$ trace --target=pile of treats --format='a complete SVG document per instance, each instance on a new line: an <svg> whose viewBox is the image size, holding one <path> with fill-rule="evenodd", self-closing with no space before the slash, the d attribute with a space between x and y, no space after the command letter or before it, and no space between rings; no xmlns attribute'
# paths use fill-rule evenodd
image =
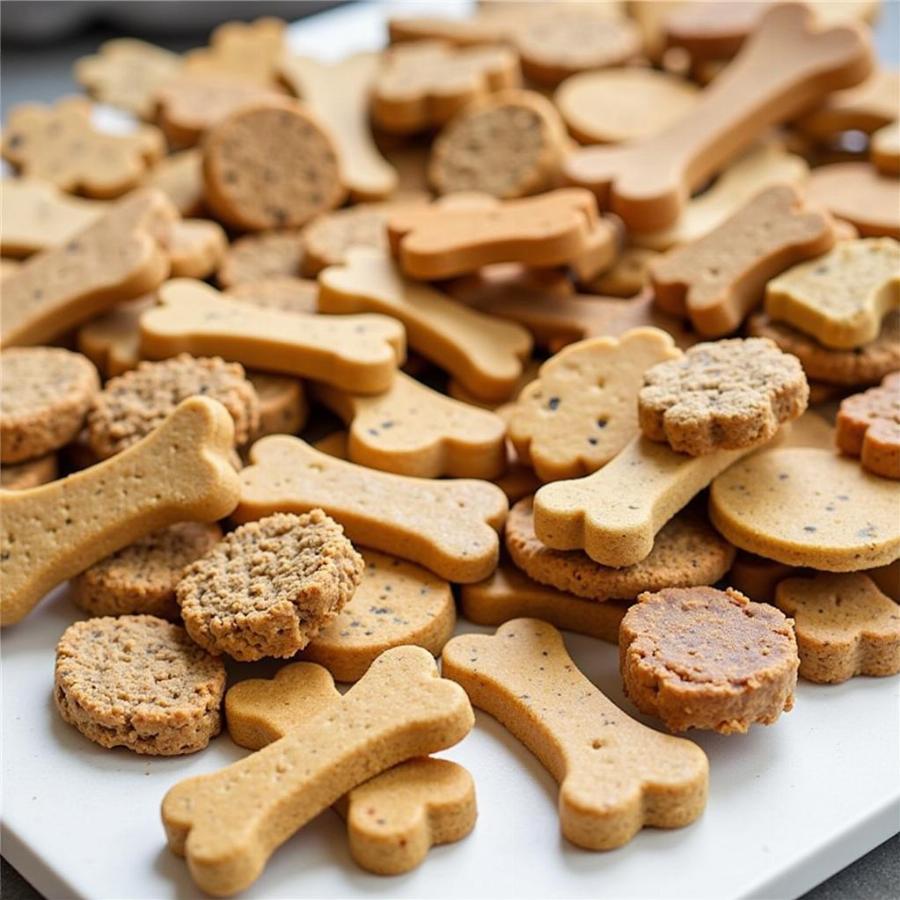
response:
<svg viewBox="0 0 900 900"><path fill-rule="evenodd" d="M88 96L10 109L1 148L14 173L2 182L2 625L20 623L49 591L66 580L81 616L58 640L54 697L60 716L97 744L155 756L200 752L223 727L251 754L219 772L179 782L161 801L168 841L203 890L225 896L250 885L277 846L331 803L346 818L351 851L362 867L389 875L418 866L432 844L460 840L474 827L476 773L428 755L459 742L473 726L472 705L491 713L539 757L561 784L560 828L578 846L602 851L626 844L643 826L684 827L701 815L707 797L708 759L693 741L666 733L702 729L738 735L793 708L797 677L824 684L900 672L900 81L873 60L869 27L878 3L481 3L469 19L395 19L386 50L327 64L291 53L282 21L222 24L204 47L180 56L132 39L110 40L74 69ZM618 709L574 667L557 628L617 644L628 707ZM294 659L270 679L227 681L224 660ZM107 133L97 121L101 104L133 114L130 132ZM457 609L467 619L497 632L453 637ZM632 706L660 722L654 730L632 718Z"/></svg>

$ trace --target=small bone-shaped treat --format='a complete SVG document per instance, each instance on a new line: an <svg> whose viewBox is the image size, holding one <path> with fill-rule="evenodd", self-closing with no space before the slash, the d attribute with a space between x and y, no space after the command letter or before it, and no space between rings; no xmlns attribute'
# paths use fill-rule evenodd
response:
<svg viewBox="0 0 900 900"><path fill-rule="evenodd" d="M473 705L495 717L532 751L560 784L559 811L563 835L578 846L593 850L609 850L627 843L645 826L671 828L685 826L696 819L705 807L708 785L708 761L702 750L691 742L653 731L631 718L609 701L577 668L568 655L559 631L543 621L525 618L508 621L493 635L462 635L447 643L442 656L443 673L464 687Z"/></svg>
<svg viewBox="0 0 900 900"><path fill-rule="evenodd" d="M240 522L258 519L275 512L301 512L320 507L340 523L351 541L419 563L449 581L466 583L485 579L496 567L499 548L497 530L502 526L508 511L508 501L499 486L476 480L429 480L380 472L327 456L298 438L278 435L261 439L250 451L251 465L242 471L242 497L234 516Z"/></svg>
<svg viewBox="0 0 900 900"><path fill-rule="evenodd" d="M473 829L476 816L475 787L469 771L451 761L419 756L398 765L352 790L335 804L335 810L346 818L351 852L358 865L379 875L401 874L422 863L430 846L458 841ZM295 663L281 668L274 679L252 679L241 682L228 691L225 701L229 732L235 742L254 751L303 726L322 710L332 707L342 698L327 670L313 663Z"/></svg>
<svg viewBox="0 0 900 900"><path fill-rule="evenodd" d="M0 625L6 626L20 621L50 589L113 553L155 531L179 521L213 521L228 515L237 503L241 485L229 457L233 450L233 421L222 405L208 398L196 397L184 401L156 430L134 446L111 459L57 481L26 491L0 492L0 548L0 574L4 586L0 603Z"/></svg>
<svg viewBox="0 0 900 900"><path fill-rule="evenodd" d="M0 341L4 346L47 343L109 308L120 300L130 299L155 289L169 274L169 255L164 242L178 214L166 197L158 191L139 191L110 206L105 214L65 244L38 254L5 280L0 305Z"/></svg>
<svg viewBox="0 0 900 900"><path fill-rule="evenodd" d="M144 313L141 318L141 350L149 358L165 358L185 352L200 356L218 355L256 369L310 378L360 393L379 393L388 389L405 352L404 331L400 323L382 315L361 315L344 317L311 315L263 308L225 296L204 283L187 279L175 279L163 285L159 292L160 305Z"/></svg>
<svg viewBox="0 0 900 900"><path fill-rule="evenodd" d="M650 231L674 224L691 193L769 127L807 109L832 91L859 83L871 72L871 49L858 26L849 24L823 30L815 28L811 12L799 5L784 5L770 10L736 59L714 80L691 110L671 126L649 138L619 147L592 147L575 151L563 166L571 182L594 189L603 204L611 206L634 231Z"/></svg>
<svg viewBox="0 0 900 900"><path fill-rule="evenodd" d="M193 879L201 889L216 896L229 896L249 886L262 872L272 852L311 819L357 785L410 758L445 749L457 743L470 731L475 720L469 702L460 687L439 677L433 657L421 647L402 647L389 650L376 660L363 678L344 696L271 745L217 772L184 780L169 791L162 802L162 815L171 851L186 857Z"/></svg>
<svg viewBox="0 0 900 900"><path fill-rule="evenodd" d="M446 370L474 395L488 399L507 400L523 369L523 361L530 353L532 342L526 330L518 325L500 320L467 307L428 285L404 280L388 256L373 250L358 249L349 251L345 265L329 267L320 274L319 306L323 313L341 313L378 312L398 318L406 328L410 346Z"/></svg>

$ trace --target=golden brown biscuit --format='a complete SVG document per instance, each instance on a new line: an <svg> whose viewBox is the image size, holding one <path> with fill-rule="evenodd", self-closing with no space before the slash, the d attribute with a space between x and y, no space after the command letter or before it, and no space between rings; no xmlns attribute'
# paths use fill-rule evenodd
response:
<svg viewBox="0 0 900 900"><path fill-rule="evenodd" d="M900 479L900 373L893 373L884 379L880 386L845 399L841 403L837 418L837 430L836 439L839 449L846 454L859 457L864 469L887 478Z"/></svg>

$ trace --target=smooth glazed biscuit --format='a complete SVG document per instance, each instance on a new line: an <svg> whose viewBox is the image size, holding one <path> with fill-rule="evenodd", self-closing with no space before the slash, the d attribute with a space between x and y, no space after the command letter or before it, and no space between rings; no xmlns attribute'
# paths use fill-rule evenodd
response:
<svg viewBox="0 0 900 900"><path fill-rule="evenodd" d="M681 588L672 586L655 593L644 593L625 615L619 632L620 666L626 695L643 713L658 716L670 730L709 729L723 734L746 733L752 724L773 724L783 712L792 710L799 662L792 622L770 604L756 603L730 587L723 591L710 587Z"/></svg>
<svg viewBox="0 0 900 900"><path fill-rule="evenodd" d="M864 468L873 473L887 478L900 479L900 373L895 372L885 378L880 386L842 400L838 413L836 441L841 452L860 458Z"/></svg>
<svg viewBox="0 0 900 900"><path fill-rule="evenodd" d="M884 317L893 309L900 308L900 242L889 238L840 241L827 255L790 268L766 285L765 311L770 320L784 322L813 337L825 347L842 350L863 346L878 337Z"/></svg>
<svg viewBox="0 0 900 900"><path fill-rule="evenodd" d="M304 259L303 244L300 230L265 231L243 236L229 245L216 275L217 281L222 288L230 288L246 282L285 277L299 277Z"/></svg>
<svg viewBox="0 0 900 900"><path fill-rule="evenodd" d="M459 687L439 677L433 657L423 648L403 647L391 649L376 660L363 678L342 698L271 745L215 773L187 779L174 786L163 799L162 814L170 850L186 857L193 880L202 890L218 896L231 895L249 886L261 873L272 852L312 818L357 785L410 758L448 748L465 737L475 723L471 705ZM248 822L247 809L256 811Z"/></svg>
<svg viewBox="0 0 900 900"><path fill-rule="evenodd" d="M263 17L250 22L228 21L214 29L210 37L209 46L189 51L184 58L184 64L187 71L196 74L226 77L248 83L265 85L273 83L277 79L280 61L285 50L285 22L275 17Z"/></svg>
<svg viewBox="0 0 900 900"><path fill-rule="evenodd" d="M870 160L880 174L896 176L900 175L900 123L896 121L874 132L870 140Z"/></svg>
<svg viewBox="0 0 900 900"><path fill-rule="evenodd" d="M143 440L115 458L46 485L26 491L0 492L2 519L0 567L4 588L0 602L0 621L4 627L20 621L50 589L145 535L179 521L214 521L228 515L237 503L240 482L229 458L233 445L233 421L222 405L208 398L194 397L182 403L163 424Z"/></svg>
<svg viewBox="0 0 900 900"><path fill-rule="evenodd" d="M449 581L466 583L486 578L496 566L499 548L497 533L506 518L508 503L501 489L487 482L472 480L429 480L379 472L332 458L297 438L272 435L257 442L250 451L251 465L242 471L242 500L233 518L243 523L279 511L300 513L319 506L343 525L349 538L366 546L416 562Z"/></svg>
<svg viewBox="0 0 900 900"><path fill-rule="evenodd" d="M887 676L900 673L900 607L882 592L865 573L837 574L818 573L811 578L788 578L777 586L775 604L794 619L800 658L799 676L814 682L835 684L858 675Z"/></svg>
<svg viewBox="0 0 900 900"><path fill-rule="evenodd" d="M637 398L646 371L658 363L681 355L669 335L656 329L630 330L619 338L595 338L569 345L542 365L537 379L523 389L510 413L509 434L519 457L534 468L540 479L545 482L581 476L597 470L615 456L629 440L638 433Z"/></svg>
<svg viewBox="0 0 900 900"><path fill-rule="evenodd" d="M40 486L54 480L58 477L58 463L56 454L51 454L20 463L0 466L0 487L4 490L23 490Z"/></svg>
<svg viewBox="0 0 900 900"><path fill-rule="evenodd" d="M193 148L174 153L160 160L147 175L142 183L144 187L156 188L166 195L182 216L188 217L202 215L204 208L203 196L204 192L202 172L202 155L198 149Z"/></svg>
<svg viewBox="0 0 900 900"><path fill-rule="evenodd" d="M662 734L643 726L616 707L579 671L567 653L561 636L554 627L535 619L516 619L501 626L494 635L461 635L448 642L442 656L443 673L463 686L474 706L495 717L533 752L560 784L559 809L562 834L577 846L593 850L613 849L627 843L645 826L671 828L687 825L703 813L708 789L708 761L702 750L692 742Z"/></svg>
<svg viewBox="0 0 900 900"><path fill-rule="evenodd" d="M900 182L896 177L880 174L869 162L838 162L815 169L811 174L808 186L808 201L827 209L837 218L850 222L864 238L885 236L900 239Z"/></svg>
<svg viewBox="0 0 900 900"><path fill-rule="evenodd" d="M110 378L135 368L140 360L140 317L144 311L155 305L155 298L151 293L116 305L107 312L90 320L79 328L77 334L77 346L79 351L91 360L105 378Z"/></svg>
<svg viewBox="0 0 900 900"><path fill-rule="evenodd" d="M305 426L309 412L303 383L299 379L265 373L252 371L245 374L255 390L259 401L259 422L254 437L258 438L271 434L296 434Z"/></svg>
<svg viewBox="0 0 900 900"><path fill-rule="evenodd" d="M219 268L228 244L224 230L215 222L205 219L185 219L174 224L169 233L166 243L170 258L170 273L172 277L182 277L202 279L208 277Z"/></svg>
<svg viewBox="0 0 900 900"><path fill-rule="evenodd" d="M900 520L897 515L898 486L894 482L865 472L857 463L831 451L814 448L785 448L763 451L737 463L713 481L710 493L710 517L717 530L737 547L786 564L836 572L855 571L885 565L900 556Z"/></svg>
<svg viewBox="0 0 900 900"><path fill-rule="evenodd" d="M614 297L633 298L650 285L650 267L659 255L656 250L635 246L625 246L611 267L593 278L582 280L580 285L583 290L596 294Z"/></svg>
<svg viewBox="0 0 900 900"><path fill-rule="evenodd" d="M0 357L0 461L5 464L24 462L51 453L73 440L80 430L93 400L100 387L97 371L89 360L77 353L54 347L7 348Z"/></svg>
<svg viewBox="0 0 900 900"><path fill-rule="evenodd" d="M870 134L894 121L897 117L900 106L900 71L877 68L869 78L854 87L832 93L819 108L796 121L792 126L804 134L821 142L847 131L858 131Z"/></svg>
<svg viewBox="0 0 900 900"><path fill-rule="evenodd" d="M642 433L652 440L666 443L677 452L700 456L722 449L732 450L757 446L773 438L782 424L797 418L805 411L808 401L808 385L802 367L796 358L779 350L772 342L757 337L696 344L679 358L657 364L645 372L638 396L638 419Z"/></svg>
<svg viewBox="0 0 900 900"><path fill-rule="evenodd" d="M775 591L778 583L796 571L794 567L742 551L737 554L725 580L729 584L738 592L759 603L774 603Z"/></svg>

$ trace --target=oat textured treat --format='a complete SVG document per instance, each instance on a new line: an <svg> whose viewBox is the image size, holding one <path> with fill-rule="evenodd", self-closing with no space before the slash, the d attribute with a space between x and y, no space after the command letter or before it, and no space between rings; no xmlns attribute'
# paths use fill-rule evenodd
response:
<svg viewBox="0 0 900 900"><path fill-rule="evenodd" d="M838 413L836 440L840 450L848 455L860 457L864 469L887 478L900 479L900 373L893 373L884 379L880 386L842 400Z"/></svg>
<svg viewBox="0 0 900 900"><path fill-rule="evenodd" d="M837 218L852 223L863 237L875 237L886 236L900 240L900 186L896 177L879 173L870 163L850 161L833 163L816 168L811 174L808 187L808 197L810 201L827 209Z"/></svg>
<svg viewBox="0 0 900 900"><path fill-rule="evenodd" d="M88 410L100 386L96 369L84 356L61 348L49 347L7 348L0 357L0 460L5 464L22 462L46 455L72 441L80 430Z"/></svg>
<svg viewBox="0 0 900 900"><path fill-rule="evenodd" d="M299 277L304 256L301 231L295 230L265 231L243 236L232 243L226 251L216 276L219 285L224 288L230 288L243 283L272 278Z"/></svg>
<svg viewBox="0 0 900 900"><path fill-rule="evenodd" d="M56 454L51 454L20 463L0 466L0 487L4 490L23 490L40 486L56 479L58 475L58 462Z"/></svg>
<svg viewBox="0 0 900 900"><path fill-rule="evenodd" d="M753 723L771 724L793 707L798 665L797 643L790 620L772 606L754 602L732 588L721 591L711 587L669 587L654 593L643 593L625 615L619 632L620 664L626 694L642 712L660 717L670 730L707 729L724 734L745 733Z"/></svg>
<svg viewBox="0 0 900 900"><path fill-rule="evenodd" d="M802 678L819 683L840 683L858 675L885 676L900 673L900 607L880 590L866 573L834 574L819 573L810 578L788 578L779 583L775 597L775 604L794 620L800 659L799 673Z"/></svg>

